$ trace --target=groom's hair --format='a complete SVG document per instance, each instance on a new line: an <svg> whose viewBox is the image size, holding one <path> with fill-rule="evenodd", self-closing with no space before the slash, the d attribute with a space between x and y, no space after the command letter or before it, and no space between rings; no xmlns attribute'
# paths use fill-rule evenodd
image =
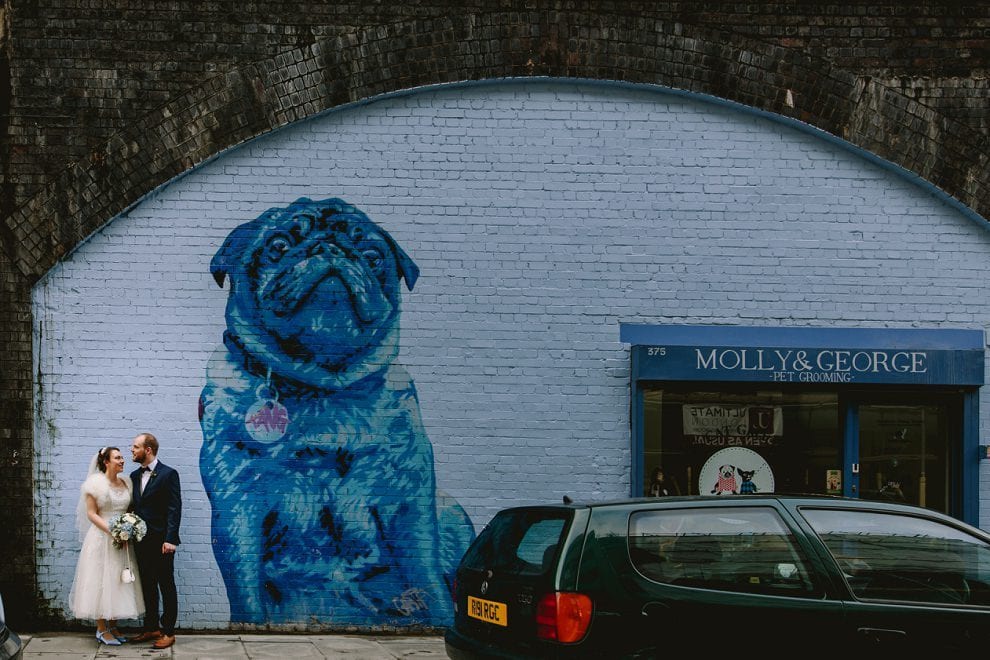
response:
<svg viewBox="0 0 990 660"><path fill-rule="evenodd" d="M156 457L159 449L159 444L157 439L154 435L150 433L145 432L140 435L143 437L144 447L151 450Z"/></svg>

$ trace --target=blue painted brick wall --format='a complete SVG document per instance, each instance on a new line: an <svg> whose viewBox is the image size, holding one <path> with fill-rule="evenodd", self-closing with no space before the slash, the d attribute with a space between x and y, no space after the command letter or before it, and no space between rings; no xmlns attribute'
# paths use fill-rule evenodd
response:
<svg viewBox="0 0 990 660"><path fill-rule="evenodd" d="M230 612L211 546L208 503L199 474L200 432L196 412L207 360L220 341L226 293L209 277L209 261L231 228L299 197L342 197L389 231L422 269L415 289L404 294L400 360L416 383L424 424L435 449L437 483L464 505L479 530L498 507L570 496L592 499L626 496L630 484L629 349L619 342L619 322L834 326L986 328L990 317L987 282L990 234L937 196L872 161L803 130L722 105L645 88L548 81L508 82L422 90L336 111L242 146L168 185L107 226L40 281L34 291L37 372L36 427L38 466L38 482L39 582L43 595L58 606L68 593L78 546L71 521L80 482L91 454L107 442L126 447L136 432L151 429L162 440L162 460L181 470L186 504L179 561L180 627L223 628ZM989 484L981 489L982 527L990 528ZM990 405L982 399L981 437L988 431ZM981 465L983 483L990 484L988 465Z"/></svg>

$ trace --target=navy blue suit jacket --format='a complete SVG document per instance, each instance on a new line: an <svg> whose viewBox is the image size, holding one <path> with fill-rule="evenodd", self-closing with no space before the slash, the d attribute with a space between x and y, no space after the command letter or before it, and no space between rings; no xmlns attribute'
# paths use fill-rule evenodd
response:
<svg viewBox="0 0 990 660"><path fill-rule="evenodd" d="M141 493L141 470L139 469L131 473L133 488L133 511L147 523L149 536L164 536L164 541L176 545L180 545L179 530L181 515L181 491L178 471L159 461L149 480L146 488Z"/></svg>

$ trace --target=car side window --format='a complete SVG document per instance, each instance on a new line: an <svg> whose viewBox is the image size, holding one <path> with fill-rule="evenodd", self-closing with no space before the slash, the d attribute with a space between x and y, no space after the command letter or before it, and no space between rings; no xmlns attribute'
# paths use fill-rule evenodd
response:
<svg viewBox="0 0 990 660"><path fill-rule="evenodd" d="M863 600L884 600L979 606L990 606L990 546L982 540L942 522L915 516L862 511L802 508L801 512L834 557L855 596Z"/></svg>
<svg viewBox="0 0 990 660"><path fill-rule="evenodd" d="M767 507L725 507L646 511L633 514L630 519L629 536L629 552L632 563L641 574L653 581L675 585L768 595L814 597L820 594L802 551L795 542L792 533L774 509Z"/></svg>

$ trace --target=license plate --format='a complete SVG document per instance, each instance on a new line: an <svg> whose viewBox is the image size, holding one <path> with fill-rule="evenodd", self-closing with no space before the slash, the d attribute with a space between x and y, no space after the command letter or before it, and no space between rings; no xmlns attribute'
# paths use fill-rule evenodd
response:
<svg viewBox="0 0 990 660"><path fill-rule="evenodd" d="M501 626L507 626L507 608L505 604L501 603L468 596L468 615L473 618L489 623Z"/></svg>

